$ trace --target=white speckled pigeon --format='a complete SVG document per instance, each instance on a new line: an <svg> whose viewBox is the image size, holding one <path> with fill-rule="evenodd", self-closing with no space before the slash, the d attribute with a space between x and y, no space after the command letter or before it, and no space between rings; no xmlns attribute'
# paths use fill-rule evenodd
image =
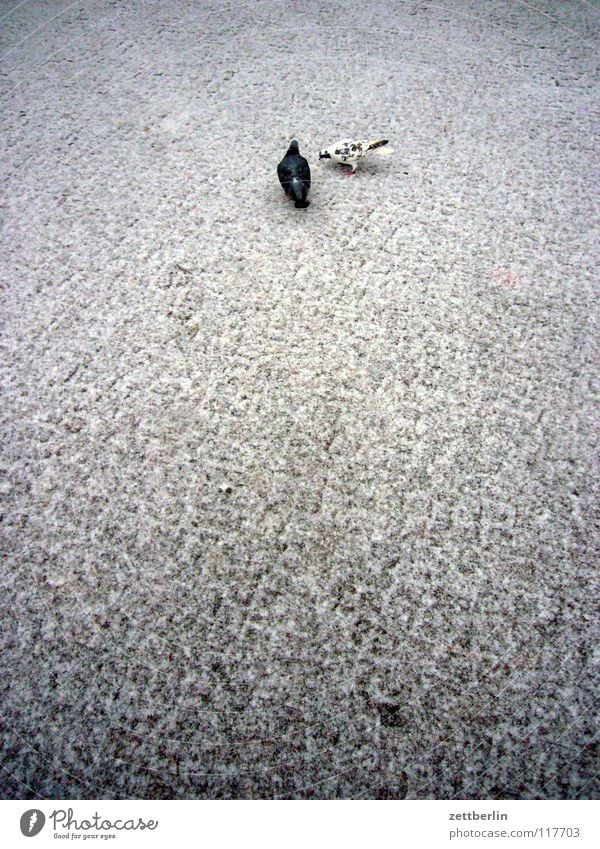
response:
<svg viewBox="0 0 600 849"><path fill-rule="evenodd" d="M350 173L353 174L356 169L358 161L367 154L373 151L376 151L384 155L391 155L394 149L390 147L382 149L389 142L386 140L375 140L373 141L365 140L346 139L335 143L319 151L319 159L331 159L337 163L350 165L351 169Z"/></svg>

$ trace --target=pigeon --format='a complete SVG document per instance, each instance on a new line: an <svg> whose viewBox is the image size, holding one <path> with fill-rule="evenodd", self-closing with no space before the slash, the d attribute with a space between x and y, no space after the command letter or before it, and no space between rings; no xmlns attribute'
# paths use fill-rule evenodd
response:
<svg viewBox="0 0 600 849"><path fill-rule="evenodd" d="M384 146L388 144L388 140L380 140L372 141L364 140L346 139L333 144L319 151L319 160L324 159L331 159L337 163L349 165L351 169L350 174L353 174L356 170L358 161L364 156L372 151L377 151L385 155L391 155L394 149L390 147L383 150L379 150Z"/></svg>
<svg viewBox="0 0 600 849"><path fill-rule="evenodd" d="M295 207L303 209L308 207L310 203L306 198L311 184L311 179L309 163L299 152L298 142L294 139L290 143L289 147L284 157L277 167L278 177L282 187L286 193L295 202Z"/></svg>

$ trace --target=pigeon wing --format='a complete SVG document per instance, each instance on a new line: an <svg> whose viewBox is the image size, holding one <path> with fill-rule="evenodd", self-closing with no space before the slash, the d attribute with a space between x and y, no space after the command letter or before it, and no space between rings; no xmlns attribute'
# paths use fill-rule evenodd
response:
<svg viewBox="0 0 600 849"><path fill-rule="evenodd" d="M296 158L297 175L309 189L311 181L311 176L310 167L308 161L303 156L299 155Z"/></svg>
<svg viewBox="0 0 600 849"><path fill-rule="evenodd" d="M277 172L280 183L285 190L288 187L293 175L291 164L288 157L286 157L281 161L280 161L277 167Z"/></svg>

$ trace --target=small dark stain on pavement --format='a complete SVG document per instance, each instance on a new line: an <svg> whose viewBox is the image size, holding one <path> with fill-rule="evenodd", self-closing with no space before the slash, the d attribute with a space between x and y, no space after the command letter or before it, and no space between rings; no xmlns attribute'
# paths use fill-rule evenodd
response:
<svg viewBox="0 0 600 849"><path fill-rule="evenodd" d="M389 703L381 703L377 705L377 707L381 722L384 726L394 728L401 728L406 727L407 723L406 719L402 713L402 709L400 705Z"/></svg>

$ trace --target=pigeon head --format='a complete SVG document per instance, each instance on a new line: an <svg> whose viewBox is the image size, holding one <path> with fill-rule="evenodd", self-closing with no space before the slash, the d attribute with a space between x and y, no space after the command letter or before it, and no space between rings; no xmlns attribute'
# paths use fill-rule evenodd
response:
<svg viewBox="0 0 600 849"><path fill-rule="evenodd" d="M294 139L290 142L290 144L288 150L288 154L294 154L298 155L299 153L299 148L298 141Z"/></svg>
<svg viewBox="0 0 600 849"><path fill-rule="evenodd" d="M319 151L319 159L329 159L331 158L331 154L326 150L328 149L323 149Z"/></svg>

